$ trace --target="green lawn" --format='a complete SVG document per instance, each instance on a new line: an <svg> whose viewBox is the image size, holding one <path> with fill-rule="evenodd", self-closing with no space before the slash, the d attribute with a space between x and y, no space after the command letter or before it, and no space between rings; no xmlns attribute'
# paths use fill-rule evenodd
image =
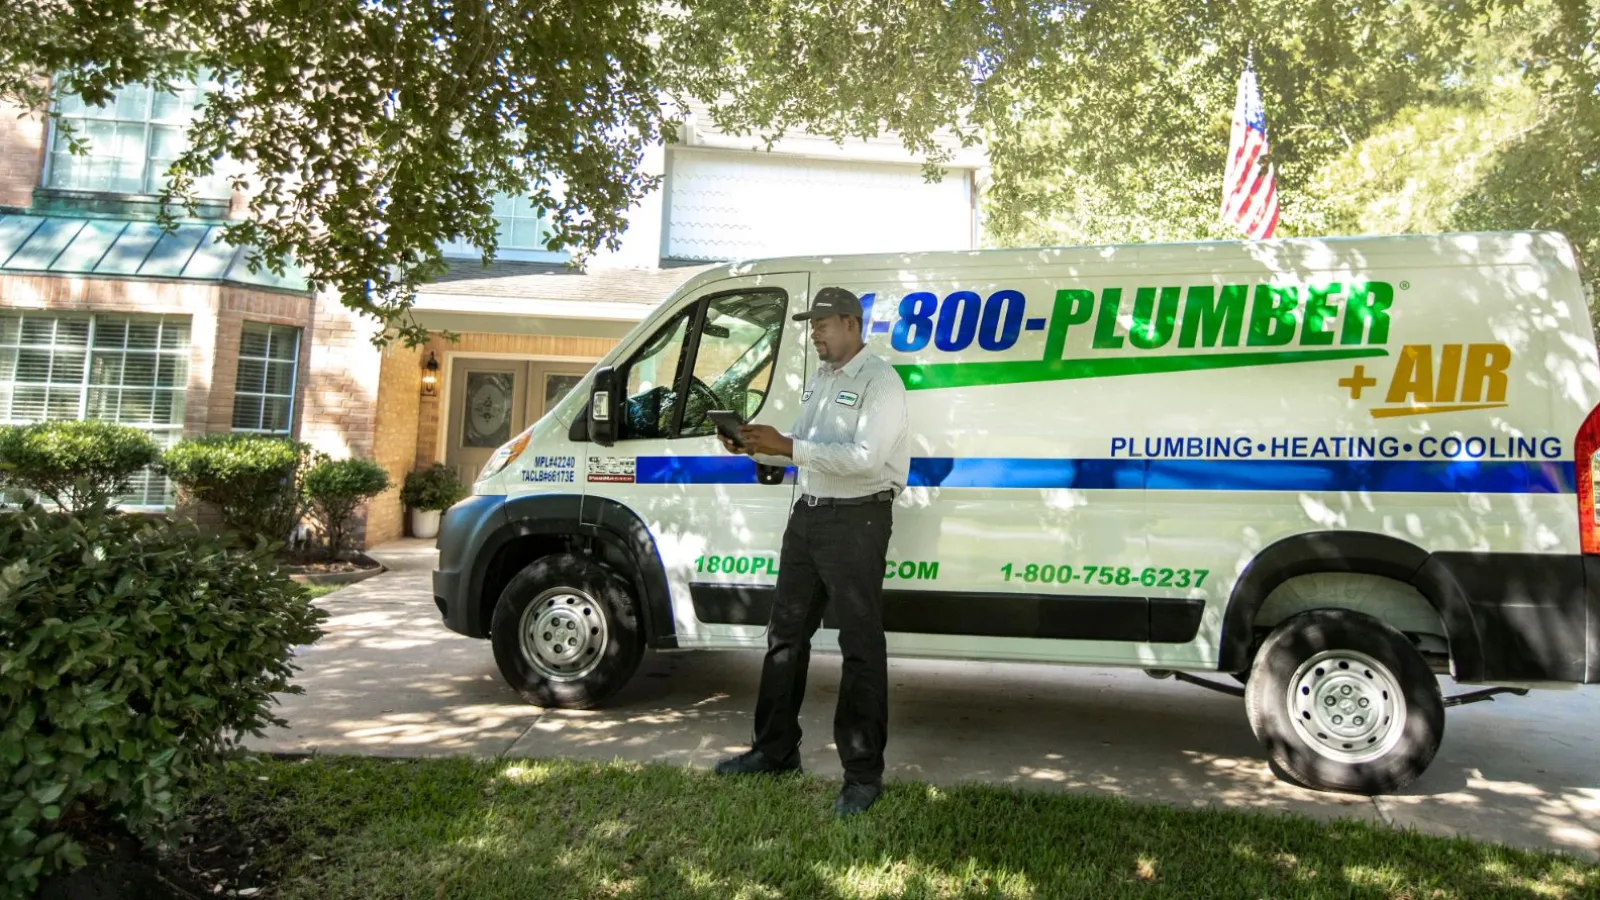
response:
<svg viewBox="0 0 1600 900"><path fill-rule="evenodd" d="M302 585L312 599L316 599L326 596L347 586L342 584L321 584L319 585Z"/></svg>
<svg viewBox="0 0 1600 900"><path fill-rule="evenodd" d="M727 780L677 767L526 760L389 761L321 758L267 761L235 767L201 805L211 821L265 837L264 865L282 879L275 895L293 898L662 898L757 900L773 898L1311 898L1592 898L1600 895L1600 868L1552 854L1536 854L1343 822L1327 825L1296 817L1171 809L1090 797L973 786L950 789L895 782L867 815L840 823L830 813L836 784L809 777Z"/></svg>

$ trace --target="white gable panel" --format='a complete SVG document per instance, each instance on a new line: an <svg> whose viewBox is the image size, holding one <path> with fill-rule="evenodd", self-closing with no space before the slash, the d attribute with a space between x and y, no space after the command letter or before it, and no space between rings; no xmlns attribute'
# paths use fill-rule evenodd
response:
<svg viewBox="0 0 1600 900"><path fill-rule="evenodd" d="M965 170L948 170L941 183L925 183L919 166L809 159L736 152L679 152L674 153L669 166L668 233L664 241L666 257L719 260L776 256L973 249L969 180Z"/></svg>

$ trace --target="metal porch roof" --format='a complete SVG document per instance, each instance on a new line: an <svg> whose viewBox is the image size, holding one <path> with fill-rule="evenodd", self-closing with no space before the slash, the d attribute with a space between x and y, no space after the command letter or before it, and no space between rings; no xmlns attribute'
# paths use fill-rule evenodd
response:
<svg viewBox="0 0 1600 900"><path fill-rule="evenodd" d="M282 279L265 269L252 273L247 266L248 248L231 246L221 241L224 225L204 223L181 224L168 234L156 222L55 215L0 214L0 274L41 274L89 276L107 278L151 278L232 283L244 286L306 293L307 283L292 266Z"/></svg>

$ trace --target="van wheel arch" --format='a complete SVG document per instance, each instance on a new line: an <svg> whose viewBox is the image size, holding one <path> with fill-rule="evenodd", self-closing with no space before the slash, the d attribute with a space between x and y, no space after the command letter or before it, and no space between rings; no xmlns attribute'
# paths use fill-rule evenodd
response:
<svg viewBox="0 0 1600 900"><path fill-rule="evenodd" d="M1235 583L1225 612L1219 651L1219 670L1241 676L1249 671L1257 645L1256 617L1272 593L1291 579L1311 574L1342 573L1374 576L1393 580L1416 589L1438 614L1444 625L1452 659L1461 662L1482 659L1476 626L1465 598L1455 592L1440 590L1435 580L1421 577L1431 554L1406 540L1376 533L1323 531L1287 537L1266 547L1251 560Z"/></svg>
<svg viewBox="0 0 1600 900"><path fill-rule="evenodd" d="M508 500L506 534L481 565L477 595L485 637L502 589L524 567L549 553L570 552L584 555L621 578L634 595L647 646L658 649L676 648L676 631L665 570L653 538L642 520L624 505L608 498L535 495Z"/></svg>

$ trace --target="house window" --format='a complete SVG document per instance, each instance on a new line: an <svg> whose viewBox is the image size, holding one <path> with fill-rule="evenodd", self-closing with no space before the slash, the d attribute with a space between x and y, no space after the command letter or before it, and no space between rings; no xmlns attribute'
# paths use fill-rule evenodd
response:
<svg viewBox="0 0 1600 900"><path fill-rule="evenodd" d="M297 328L248 322L242 328L232 421L233 430L286 436L291 431L301 331Z"/></svg>
<svg viewBox="0 0 1600 900"><path fill-rule="evenodd" d="M174 92L159 92L144 84L128 85L117 91L105 107L91 106L75 95L61 98L60 117L71 125L74 135L88 142L86 154L71 154L67 137L59 128L54 128L46 184L49 188L127 194L157 194L165 187L167 167L187 148L186 129L196 116L203 97L217 86L209 79L187 85ZM197 196L225 200L232 192L223 165L212 175L196 181Z"/></svg>
<svg viewBox="0 0 1600 900"><path fill-rule="evenodd" d="M53 420L97 420L132 426L147 432L163 449L180 439L184 419L190 337L189 317L176 317L0 312L0 424L24 424ZM134 477L120 503L134 507L164 507L173 504L173 485L158 474L148 471Z"/></svg>
<svg viewBox="0 0 1600 900"><path fill-rule="evenodd" d="M492 214L497 226L497 259L522 260L560 257L565 259L565 254L553 253L546 248L552 234L541 211L535 208L529 199L501 194L494 197ZM446 256L478 258L482 256L482 251L463 240L457 240L444 246L442 251Z"/></svg>

